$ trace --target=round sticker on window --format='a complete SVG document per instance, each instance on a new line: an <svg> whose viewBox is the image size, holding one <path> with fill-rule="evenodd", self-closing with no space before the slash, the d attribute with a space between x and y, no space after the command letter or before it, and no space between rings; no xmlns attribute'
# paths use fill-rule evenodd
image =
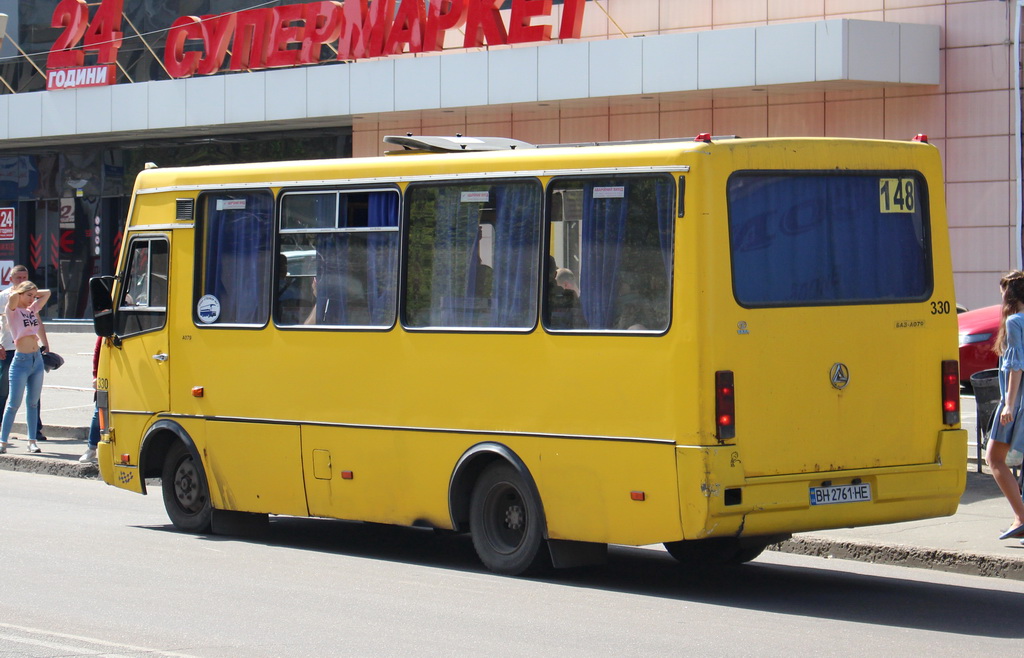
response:
<svg viewBox="0 0 1024 658"><path fill-rule="evenodd" d="M215 296L207 294L203 296L199 301L197 305L197 314L201 322L208 324L216 322L219 317L221 310L220 302Z"/></svg>

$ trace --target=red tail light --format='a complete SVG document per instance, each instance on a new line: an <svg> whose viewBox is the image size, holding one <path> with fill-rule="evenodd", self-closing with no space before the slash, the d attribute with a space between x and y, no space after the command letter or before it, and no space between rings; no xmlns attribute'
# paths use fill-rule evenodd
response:
<svg viewBox="0 0 1024 658"><path fill-rule="evenodd" d="M716 371L715 376L715 388L716 438L720 440L735 439L735 402L734 379L732 371Z"/></svg>
<svg viewBox="0 0 1024 658"><path fill-rule="evenodd" d="M943 423L947 425L954 425L960 423L960 391L958 365L958 360L944 360L942 364L942 401Z"/></svg>

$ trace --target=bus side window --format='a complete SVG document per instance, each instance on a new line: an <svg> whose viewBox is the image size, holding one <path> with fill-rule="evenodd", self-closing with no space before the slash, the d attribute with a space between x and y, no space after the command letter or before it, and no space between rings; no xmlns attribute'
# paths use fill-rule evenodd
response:
<svg viewBox="0 0 1024 658"><path fill-rule="evenodd" d="M635 331L666 331L670 322L675 205L675 184L671 177L644 175L555 179L549 187L549 268L555 271L555 277L548 276L543 323L548 330ZM568 312L567 295L575 297L578 308Z"/></svg>
<svg viewBox="0 0 1024 658"><path fill-rule="evenodd" d="M538 289L541 269L538 260L541 224L542 196L540 184L535 178L471 183L413 184L406 190L408 229L404 314L403 323L410 328L532 328L536 322Z"/></svg>
<svg viewBox="0 0 1024 658"><path fill-rule="evenodd" d="M195 301L210 295L218 301L219 315L196 316L197 324L243 324L260 325L265 324L269 315L273 233L273 195L268 191L210 193L203 196L204 206L202 242L200 246L202 257L202 276Z"/></svg>
<svg viewBox="0 0 1024 658"><path fill-rule="evenodd" d="M399 195L396 189L379 190L334 190L286 193L282 199L282 212L275 320L280 325L311 325L341 327L390 327L395 319L398 260L398 219Z"/></svg>
<svg viewBox="0 0 1024 658"><path fill-rule="evenodd" d="M133 240L128 250L129 256L115 318L115 333L122 337L162 328L165 324L166 318L168 268L168 245L165 238L146 237Z"/></svg>

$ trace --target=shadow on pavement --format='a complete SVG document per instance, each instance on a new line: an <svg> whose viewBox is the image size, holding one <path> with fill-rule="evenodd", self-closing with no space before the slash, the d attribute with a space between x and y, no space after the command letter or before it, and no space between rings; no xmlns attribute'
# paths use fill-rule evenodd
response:
<svg viewBox="0 0 1024 658"><path fill-rule="evenodd" d="M663 551L617 546L610 548L608 565L552 572L540 579L555 585L586 588L791 615L996 638L1024 638L1024 595L981 588L923 582L909 578L871 576L842 571L842 562L822 562L821 567L803 567L754 562L743 566L719 569L685 569ZM243 541L279 547L485 574L468 536L422 529L318 519L273 517L264 535L256 537L197 535L197 540L219 542ZM137 526L149 530L177 532L172 526Z"/></svg>

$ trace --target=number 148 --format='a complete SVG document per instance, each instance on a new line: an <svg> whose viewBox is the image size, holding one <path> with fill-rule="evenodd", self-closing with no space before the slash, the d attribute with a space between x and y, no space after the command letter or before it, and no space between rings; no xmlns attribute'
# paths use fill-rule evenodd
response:
<svg viewBox="0 0 1024 658"><path fill-rule="evenodd" d="M916 208L916 198L915 181L911 178L880 178L879 185L880 213L913 213Z"/></svg>

